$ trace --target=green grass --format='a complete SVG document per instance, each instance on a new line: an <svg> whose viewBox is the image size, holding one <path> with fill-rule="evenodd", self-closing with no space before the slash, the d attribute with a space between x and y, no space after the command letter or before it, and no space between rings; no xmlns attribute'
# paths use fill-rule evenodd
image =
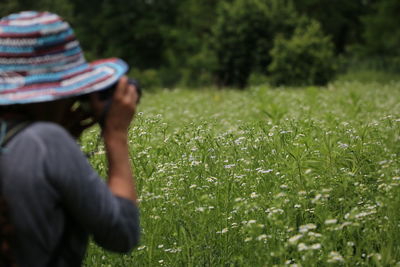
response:
<svg viewBox="0 0 400 267"><path fill-rule="evenodd" d="M91 243L84 266L280 266L296 264L303 266L392 266L400 263L400 82L366 83L340 81L325 88L306 88L302 89L254 87L246 91L226 90L210 90L194 91L178 89L145 94L130 132L131 152L140 199L142 234L141 245L130 254L123 256L107 252ZM83 145L86 150L93 149L98 132L94 129L85 134ZM106 172L104 154L98 153L92 159L93 164L102 176Z"/></svg>
<svg viewBox="0 0 400 267"><path fill-rule="evenodd" d="M365 70L362 69L358 70L354 70L350 72L341 75L336 79L340 82L356 81L362 83L366 84L369 83L376 83L383 84L399 82L400 81L400 77L398 73L392 73L384 71L377 71Z"/></svg>

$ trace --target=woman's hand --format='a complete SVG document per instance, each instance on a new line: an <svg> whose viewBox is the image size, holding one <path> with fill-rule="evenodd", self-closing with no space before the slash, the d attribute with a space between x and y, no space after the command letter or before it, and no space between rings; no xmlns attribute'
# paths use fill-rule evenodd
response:
<svg viewBox="0 0 400 267"><path fill-rule="evenodd" d="M136 104L138 99L138 95L135 86L128 84L128 80L125 76L120 79L117 85L113 96L112 101L103 123L102 128L108 163L108 185L110 189L115 195L126 198L135 203L137 198L133 175L129 157L128 136L128 129L136 110ZM99 119L104 111L106 103L100 100L96 94L92 94L91 98L93 109L96 117Z"/></svg>
<svg viewBox="0 0 400 267"><path fill-rule="evenodd" d="M110 134L112 135L116 133L122 133L126 134L133 117L136 110L136 104L138 99L138 95L135 86L129 84L127 76L123 76L119 81L115 89L112 99L110 107L106 107L106 105L110 104L105 101L101 101L96 93L91 95L91 103L93 111L97 120L101 120L105 109L108 108L107 114L106 114L101 126L102 126L103 134L105 136Z"/></svg>

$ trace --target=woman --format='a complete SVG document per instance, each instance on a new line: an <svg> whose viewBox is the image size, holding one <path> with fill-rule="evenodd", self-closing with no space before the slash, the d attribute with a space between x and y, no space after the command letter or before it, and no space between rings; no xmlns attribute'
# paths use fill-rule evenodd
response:
<svg viewBox="0 0 400 267"><path fill-rule="evenodd" d="M101 60L89 64L85 61L80 47L69 25L58 16L50 13L29 11L10 15L0 20L0 196L0 266L79 266L82 262L90 234L100 246L112 251L128 253L139 241L139 218L134 185L128 153L128 128L135 112L138 96L135 86L129 84L124 74L127 70L126 64L118 59ZM75 141L83 130L103 118L102 135L105 144L108 163L108 178L105 184L91 167ZM115 91L112 97L111 106L100 100L97 93L115 85ZM86 102L77 106L76 101ZM107 104L107 116L103 115Z"/></svg>

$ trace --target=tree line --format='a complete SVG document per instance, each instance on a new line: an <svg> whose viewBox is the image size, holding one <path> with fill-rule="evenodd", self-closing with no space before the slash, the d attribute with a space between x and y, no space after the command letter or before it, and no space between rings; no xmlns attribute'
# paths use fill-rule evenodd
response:
<svg viewBox="0 0 400 267"><path fill-rule="evenodd" d="M25 10L44 10L58 13L72 24L84 50L88 60L105 57L115 56L125 59L131 67L130 75L137 76L147 87L166 87L180 85L195 87L213 85L244 88L247 84L251 76L267 77L268 81L275 84L305 85L310 84L326 84L333 77L338 66L338 58L345 57L371 58L376 57L398 59L400 55L400 1L395 0L262 0L105 0L3 0L0 4L0 15L4 16L10 13Z"/></svg>

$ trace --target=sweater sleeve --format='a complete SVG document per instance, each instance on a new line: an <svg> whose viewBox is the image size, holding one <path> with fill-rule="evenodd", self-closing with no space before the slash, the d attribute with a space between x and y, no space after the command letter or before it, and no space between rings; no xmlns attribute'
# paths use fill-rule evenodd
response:
<svg viewBox="0 0 400 267"><path fill-rule="evenodd" d="M139 210L130 200L115 196L104 182L93 169L75 141L63 128L54 125L48 129L46 142L47 152L45 167L49 181L59 193L62 204L70 215L85 229L92 235L98 244L106 249L116 252L128 252L138 244L140 231L139 222Z"/></svg>

